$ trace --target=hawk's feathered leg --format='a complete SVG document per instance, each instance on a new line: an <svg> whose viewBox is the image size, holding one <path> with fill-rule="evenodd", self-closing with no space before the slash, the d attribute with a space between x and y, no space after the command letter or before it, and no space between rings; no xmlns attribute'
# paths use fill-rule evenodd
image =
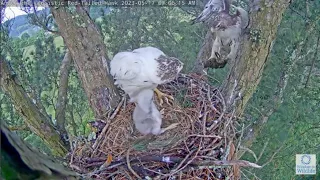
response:
<svg viewBox="0 0 320 180"><path fill-rule="evenodd" d="M216 59L220 59L221 57L220 53L221 41L220 37L216 37L213 41L212 49L211 54L211 55L208 60L211 61L209 60Z"/></svg>
<svg viewBox="0 0 320 180"><path fill-rule="evenodd" d="M239 39L235 40L232 40L231 43L230 47L231 49L230 53L227 55L226 59L229 60L234 59L236 58L236 54L238 50L239 46Z"/></svg>

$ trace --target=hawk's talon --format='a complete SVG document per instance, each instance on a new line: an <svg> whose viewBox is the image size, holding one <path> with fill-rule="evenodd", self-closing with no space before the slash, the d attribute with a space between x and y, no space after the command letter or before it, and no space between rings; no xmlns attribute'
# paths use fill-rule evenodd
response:
<svg viewBox="0 0 320 180"><path fill-rule="evenodd" d="M162 92L156 88L155 90L154 90L157 96L159 101L159 105L162 106L163 104L163 99L165 99L166 103L172 105L173 103L173 102L169 102L169 99L172 101L175 99L173 97Z"/></svg>
<svg viewBox="0 0 320 180"><path fill-rule="evenodd" d="M211 55L208 59L208 61L210 61L214 60L218 61L218 59L221 59L221 56L219 52L213 52L215 53Z"/></svg>
<svg viewBox="0 0 320 180"><path fill-rule="evenodd" d="M220 53L216 52L215 51L215 55L219 60L221 57Z"/></svg>

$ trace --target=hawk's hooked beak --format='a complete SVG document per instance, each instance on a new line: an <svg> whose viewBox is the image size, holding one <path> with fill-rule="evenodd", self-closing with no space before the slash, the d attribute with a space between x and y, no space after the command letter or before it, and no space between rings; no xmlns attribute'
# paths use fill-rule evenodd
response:
<svg viewBox="0 0 320 180"><path fill-rule="evenodd" d="M198 19L199 18L195 18L191 20L191 25L193 25L200 22Z"/></svg>
<svg viewBox="0 0 320 180"><path fill-rule="evenodd" d="M192 20L192 24L198 23L204 21L205 17L203 13L201 13L198 17Z"/></svg>

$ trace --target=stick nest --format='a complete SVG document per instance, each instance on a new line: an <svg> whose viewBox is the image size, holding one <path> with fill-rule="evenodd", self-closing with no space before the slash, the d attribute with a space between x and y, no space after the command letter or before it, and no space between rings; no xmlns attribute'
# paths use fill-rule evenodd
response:
<svg viewBox="0 0 320 180"><path fill-rule="evenodd" d="M237 163L233 161L235 154L235 149L234 140L236 133L234 126L234 118L232 113L226 113L223 97L218 90L207 83L202 77L195 75L185 75L181 74L173 82L157 87L163 92L174 96L175 100L173 104L168 104L164 103L161 108L158 104L158 109L163 111L163 122L162 127L166 127L171 124L179 122L180 126L174 129L167 131L163 134L158 136L149 135L143 136L136 130L131 116L134 108L134 103L123 103L118 107L117 115L107 120L98 133L100 133L94 141L83 143L77 143L70 154L70 166L88 178L101 179L203 179L234 179L238 176L239 170Z"/></svg>

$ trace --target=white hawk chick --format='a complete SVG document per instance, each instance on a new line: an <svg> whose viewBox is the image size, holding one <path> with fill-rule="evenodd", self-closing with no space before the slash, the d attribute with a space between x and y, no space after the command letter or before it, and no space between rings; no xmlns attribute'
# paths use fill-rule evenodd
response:
<svg viewBox="0 0 320 180"><path fill-rule="evenodd" d="M129 95L131 102L137 102L137 96L140 91L144 89L150 89L154 90L157 94L161 105L162 103L162 96L173 98L163 93L156 89L157 85L167 83L175 79L178 74L183 68L183 63L176 58L167 56L160 50L156 48L152 47L143 47L134 50L131 52L120 52L115 55L111 61L110 66L110 74L114 77L116 86L117 85Z"/></svg>

